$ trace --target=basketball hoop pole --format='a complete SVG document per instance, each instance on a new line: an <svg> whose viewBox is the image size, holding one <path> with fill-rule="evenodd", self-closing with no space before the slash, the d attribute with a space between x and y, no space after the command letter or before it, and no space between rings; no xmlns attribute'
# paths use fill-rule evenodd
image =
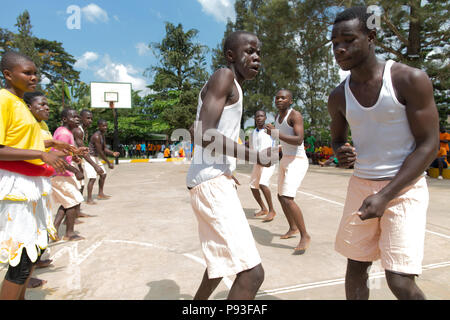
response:
<svg viewBox="0 0 450 320"><path fill-rule="evenodd" d="M117 113L115 108L114 107L114 102L112 101L109 102L109 107L112 109L114 122L114 128L113 149L115 152L119 152L118 143L118 126ZM115 160L115 164L117 165L119 164L118 157L116 157Z"/></svg>

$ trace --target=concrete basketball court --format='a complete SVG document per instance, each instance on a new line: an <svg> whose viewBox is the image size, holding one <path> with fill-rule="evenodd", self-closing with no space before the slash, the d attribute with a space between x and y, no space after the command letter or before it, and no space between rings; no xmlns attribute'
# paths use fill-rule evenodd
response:
<svg viewBox="0 0 450 320"><path fill-rule="evenodd" d="M114 170L109 170L104 192L114 196L109 200L98 200L95 206L82 205L82 211L96 216L82 219L85 223L76 225L75 230L87 239L77 242L59 242L50 244L47 256L55 260L50 268L36 270L34 275L49 282L42 287L28 290L26 298L33 300L47 300L68 299L81 300L114 299L139 300L146 299L189 300L193 298L205 269L197 233L197 223L190 206L189 194L185 186L185 180L188 163L132 163L117 165ZM296 198L304 214L307 228L312 238L311 245L304 255L296 256L291 254L299 241L297 237L281 241L280 236L287 231L288 225L276 196L276 173L271 180L271 189L277 215L272 222L266 223L252 216L258 207L248 186L251 170L251 165L239 165L235 174L241 184L238 189L240 199L253 233L265 270L265 280L257 295L257 299L317 300L326 299L340 300L345 299L344 282L346 259L334 251L334 240L344 203L347 184L352 171L334 168L310 167ZM450 180L427 179L430 192L430 204L428 212L423 274L416 280L428 299L450 299L450 223L449 208ZM371 299L395 299L387 286L381 266L377 261L371 269ZM212 295L210 299L225 299L234 278L225 278ZM3 264L0 268L0 278L4 278L6 268ZM97 185L93 190L96 197Z"/></svg>

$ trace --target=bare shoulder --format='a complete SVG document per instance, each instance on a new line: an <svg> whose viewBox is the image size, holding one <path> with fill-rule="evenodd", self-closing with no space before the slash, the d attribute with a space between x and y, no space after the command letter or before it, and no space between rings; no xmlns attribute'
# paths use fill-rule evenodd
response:
<svg viewBox="0 0 450 320"><path fill-rule="evenodd" d="M72 132L74 136L79 137L81 136L82 138L83 134L83 133L79 127L75 127L77 128L72 129Z"/></svg>
<svg viewBox="0 0 450 320"><path fill-rule="evenodd" d="M228 85L232 84L234 79L234 75L232 71L228 68L221 68L217 70L211 75L211 76L202 91L202 99L206 93L211 89L215 90L214 89L221 85Z"/></svg>
<svg viewBox="0 0 450 320"><path fill-rule="evenodd" d="M328 100L328 107L330 111L342 111L345 115L345 108L346 104L345 97L345 81L342 81L330 94Z"/></svg>
<svg viewBox="0 0 450 320"><path fill-rule="evenodd" d="M431 88L432 88L431 81L428 76L427 73L422 70L400 63L395 62L392 66L391 71L391 76L393 85L396 91L398 91L402 99L403 98L407 98L409 92L416 90L423 93Z"/></svg>

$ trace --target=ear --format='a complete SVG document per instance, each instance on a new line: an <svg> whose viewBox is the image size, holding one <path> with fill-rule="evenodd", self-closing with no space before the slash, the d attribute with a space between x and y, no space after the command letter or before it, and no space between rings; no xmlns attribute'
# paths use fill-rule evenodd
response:
<svg viewBox="0 0 450 320"><path fill-rule="evenodd" d="M368 34L368 40L370 45L374 45L376 41L376 29L374 28L375 29L371 29Z"/></svg>
<svg viewBox="0 0 450 320"><path fill-rule="evenodd" d="M12 72L10 70L6 69L4 70L3 71L3 75L6 80L10 81L13 79L11 78Z"/></svg>
<svg viewBox="0 0 450 320"><path fill-rule="evenodd" d="M230 49L229 48L226 52L225 56L227 61L231 63L234 63L235 61L234 52Z"/></svg>

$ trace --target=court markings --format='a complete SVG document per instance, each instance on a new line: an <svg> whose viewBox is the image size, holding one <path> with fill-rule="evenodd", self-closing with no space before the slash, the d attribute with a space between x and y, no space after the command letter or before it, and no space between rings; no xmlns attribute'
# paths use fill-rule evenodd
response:
<svg viewBox="0 0 450 320"><path fill-rule="evenodd" d="M176 251L176 250L146 242L142 242L126 240L106 240L108 239L98 241L85 250L79 255L78 248L78 243L80 242L75 242L70 246L65 247L60 250L50 257L54 262L64 254L69 254L69 262L68 267L72 268L75 266L79 266L99 247L103 244L110 243L114 243L135 245L158 249L176 254L180 254L187 258L200 264L206 268L206 262L201 258L189 253L181 253ZM233 283L228 277L224 277L223 281L229 290ZM71 284L74 281L70 281Z"/></svg>

